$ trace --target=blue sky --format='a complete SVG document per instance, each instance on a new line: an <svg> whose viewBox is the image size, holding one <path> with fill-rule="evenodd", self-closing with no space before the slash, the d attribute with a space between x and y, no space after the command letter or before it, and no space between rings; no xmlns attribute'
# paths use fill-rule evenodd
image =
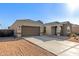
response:
<svg viewBox="0 0 79 59"><path fill-rule="evenodd" d="M63 3L48 3L50 4L43 3L45 4L39 3L35 3L37 4L31 3L24 3L26 4L22 3L24 4L19 3L15 4L9 3L10 4L6 3L2 4L4 3L0 4L0 18L1 28L6 28L15 22L15 20L20 19L31 19L37 21L35 20L40 20L44 22L44 23L56 21L60 21L60 22L64 21L68 21L68 20L72 23L76 23L77 25L79 21L78 20L79 16L78 18L79 14L79 9L77 9L72 15L70 12L67 6L67 4Z"/></svg>

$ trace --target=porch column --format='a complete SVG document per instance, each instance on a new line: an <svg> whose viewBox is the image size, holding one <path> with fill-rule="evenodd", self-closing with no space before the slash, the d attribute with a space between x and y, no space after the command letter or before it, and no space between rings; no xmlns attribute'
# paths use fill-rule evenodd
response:
<svg viewBox="0 0 79 59"><path fill-rule="evenodd" d="M57 26L57 36L60 36L61 30L61 26Z"/></svg>
<svg viewBox="0 0 79 59"><path fill-rule="evenodd" d="M70 26L67 26L67 34L70 34L71 32Z"/></svg>

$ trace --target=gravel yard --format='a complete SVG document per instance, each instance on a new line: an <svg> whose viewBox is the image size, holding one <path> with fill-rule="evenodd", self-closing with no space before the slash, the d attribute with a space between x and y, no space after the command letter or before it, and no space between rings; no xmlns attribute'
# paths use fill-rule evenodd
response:
<svg viewBox="0 0 79 59"><path fill-rule="evenodd" d="M41 48L40 47L33 44L23 39L19 39L9 38L0 38L0 56L53 56L55 55Z"/></svg>

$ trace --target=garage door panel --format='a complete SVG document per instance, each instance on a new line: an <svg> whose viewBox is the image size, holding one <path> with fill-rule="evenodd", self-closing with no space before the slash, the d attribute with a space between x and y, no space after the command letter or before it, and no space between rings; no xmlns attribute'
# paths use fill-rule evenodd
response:
<svg viewBox="0 0 79 59"><path fill-rule="evenodd" d="M40 27L36 27L28 26L23 26L22 29L22 36L36 36L40 35Z"/></svg>

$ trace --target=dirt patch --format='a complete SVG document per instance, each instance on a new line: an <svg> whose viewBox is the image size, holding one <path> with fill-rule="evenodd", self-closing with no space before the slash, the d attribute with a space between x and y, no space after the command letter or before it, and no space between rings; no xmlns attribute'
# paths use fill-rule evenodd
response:
<svg viewBox="0 0 79 59"><path fill-rule="evenodd" d="M3 56L55 56L55 55L37 46L23 39L19 39L9 38L0 38L0 55Z"/></svg>

